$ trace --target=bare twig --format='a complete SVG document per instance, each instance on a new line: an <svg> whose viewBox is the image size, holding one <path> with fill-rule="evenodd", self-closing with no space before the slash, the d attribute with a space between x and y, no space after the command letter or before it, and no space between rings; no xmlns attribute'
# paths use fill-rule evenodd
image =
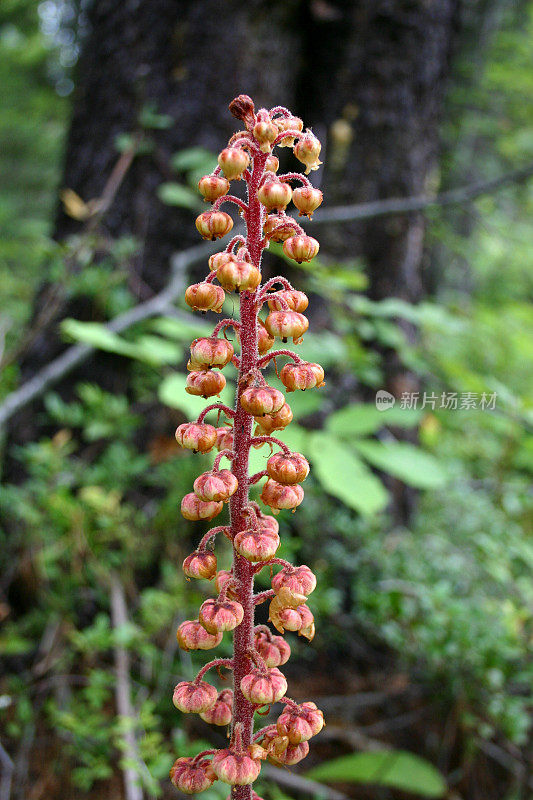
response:
<svg viewBox="0 0 533 800"><path fill-rule="evenodd" d="M349 800L348 796L324 784L309 779L285 770L276 768L267 764L262 767L262 776L267 778L278 784L296 792L301 792L305 794L322 798L325 800Z"/></svg>
<svg viewBox="0 0 533 800"><path fill-rule="evenodd" d="M11 758L0 742L0 763L2 768L0 782L0 800L10 800L12 779L14 770L14 764Z"/></svg>
<svg viewBox="0 0 533 800"><path fill-rule="evenodd" d="M73 345L44 367L32 378L6 397L0 408L0 427L21 408L41 395L50 387L86 360L96 348L86 344ZM182 293L184 280L183 271L189 266L210 254L213 250L213 245L209 243L195 246L178 254L173 260L174 276L165 289L147 301L118 316L105 326L110 331L117 333L124 331L133 325L148 318L168 311L171 304ZM190 320L194 319L190 314Z"/></svg>
<svg viewBox="0 0 533 800"><path fill-rule="evenodd" d="M116 675L115 694L118 714L126 723L123 735L125 750L125 759L140 765L141 760L133 726L135 719L135 714L131 699L130 663L129 654L125 647L115 644L114 651ZM122 585L116 575L111 575L111 614L113 629L116 630L126 624L128 620L124 593ZM137 771L128 766L122 767L126 800L143 800L143 793L137 779Z"/></svg>
<svg viewBox="0 0 533 800"><path fill-rule="evenodd" d="M424 196L400 198L392 198L365 203L334 207L319 212L313 220L314 224L337 222L347 222L395 214L399 214L423 211L428 208L463 204L480 196L493 193L506 185L522 183L533 176L533 163L522 168L512 171L489 181L476 182L464 187L447 191L432 197Z"/></svg>

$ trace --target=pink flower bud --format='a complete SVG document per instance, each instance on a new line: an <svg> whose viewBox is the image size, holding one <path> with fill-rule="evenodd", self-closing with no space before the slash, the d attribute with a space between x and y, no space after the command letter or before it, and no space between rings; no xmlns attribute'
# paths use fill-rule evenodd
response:
<svg viewBox="0 0 533 800"><path fill-rule="evenodd" d="M205 453L210 451L216 443L217 434L214 426L204 423L183 423L177 429L175 435L176 441L183 447L192 451Z"/></svg>
<svg viewBox="0 0 533 800"><path fill-rule="evenodd" d="M321 731L324 725L323 713L317 707L313 702L307 702L297 706L287 705L284 712L278 718L276 725L279 735L288 737L290 745L294 745L307 741Z"/></svg>
<svg viewBox="0 0 533 800"><path fill-rule="evenodd" d="M278 534L264 528L260 529L250 529L242 531L235 536L234 541L235 550L243 557L252 562L258 562L270 559L274 556L280 544L280 540Z"/></svg>
<svg viewBox="0 0 533 800"><path fill-rule="evenodd" d="M260 355L264 355L266 353L271 349L274 344L274 338L270 336L270 335L266 329L262 320L258 319L258 327L257 331L258 335L258 351Z"/></svg>
<svg viewBox="0 0 533 800"><path fill-rule="evenodd" d="M217 559L215 554L211 552L197 550L184 559L183 565L183 571L187 578L206 579L211 580L215 576L217 569ZM208 500L217 498L207 498Z"/></svg>
<svg viewBox="0 0 533 800"><path fill-rule="evenodd" d="M196 682L189 682L183 681L176 685L173 695L173 703L176 708L184 713L200 713L207 710L215 705L218 694L216 688L204 681Z"/></svg>
<svg viewBox="0 0 533 800"><path fill-rule="evenodd" d="M251 756L248 752L229 748L228 749L220 750L214 755L212 762L212 767L219 780L231 785L245 785L253 783L257 778L261 769L261 761Z"/></svg>
<svg viewBox="0 0 533 800"><path fill-rule="evenodd" d="M233 227L233 221L230 215L225 212L217 211L207 211L199 215L196 219L196 226L198 231L204 239L212 241L221 238L231 231Z"/></svg>
<svg viewBox="0 0 533 800"><path fill-rule="evenodd" d="M223 426L216 429L216 448L220 451L227 449L232 450L233 448L233 428L230 426Z"/></svg>
<svg viewBox="0 0 533 800"><path fill-rule="evenodd" d="M283 587L296 594L307 596L311 594L316 587L316 577L312 571L305 565L295 567L284 567L272 580L271 584L273 589L277 595Z"/></svg>
<svg viewBox="0 0 533 800"><path fill-rule="evenodd" d="M243 149L239 148L228 147L221 151L218 157L218 163L227 179L231 181L235 179L239 180L249 164L249 156Z"/></svg>
<svg viewBox="0 0 533 800"><path fill-rule="evenodd" d="M228 261L217 268L217 278L223 288L227 291L234 291L238 292L245 291L255 291L261 280L261 273L254 265L246 261Z"/></svg>
<svg viewBox="0 0 533 800"><path fill-rule="evenodd" d="M276 173L279 168L279 160L276 156L270 155L266 158L265 167L265 171Z"/></svg>
<svg viewBox="0 0 533 800"><path fill-rule="evenodd" d="M195 761L189 757L184 757L176 760L173 765L170 771L170 780L177 789L186 794L194 794L202 792L209 788L216 781L216 776L212 768L209 760L205 759Z"/></svg>
<svg viewBox="0 0 533 800"><path fill-rule="evenodd" d="M308 362L297 364L288 363L284 365L280 372L280 379L289 392L300 390L304 391L310 388L319 388L324 385L324 370L319 364Z"/></svg>
<svg viewBox="0 0 533 800"><path fill-rule="evenodd" d="M277 765L282 764L285 766L291 766L297 764L307 756L309 752L309 745L307 741L296 744L289 744L282 750L282 743L286 742L287 737L281 737L273 732L266 735L262 743L263 745L268 744L268 760L272 763ZM280 745L276 746L279 741Z"/></svg>
<svg viewBox="0 0 533 800"><path fill-rule="evenodd" d="M256 631L254 635L254 644L255 648L265 663L266 667L278 667L284 664L289 660L291 651L289 645L281 636L269 635L261 631Z"/></svg>
<svg viewBox="0 0 533 800"><path fill-rule="evenodd" d="M260 417L255 417L256 424L258 422L259 431L256 431L256 435L268 435L278 430L282 430L289 425L293 418L292 411L287 403L284 403L281 409L277 412ZM258 447L262 446L260 443Z"/></svg>
<svg viewBox="0 0 533 800"><path fill-rule="evenodd" d="M214 372L210 370L193 370L187 377L185 390L189 394L206 398L219 394L224 389L226 382L224 375L219 372Z"/></svg>
<svg viewBox="0 0 533 800"><path fill-rule="evenodd" d="M283 244L283 250L286 256L294 260L298 263L311 261L319 252L319 244L317 240L305 234L289 237Z"/></svg>
<svg viewBox="0 0 533 800"><path fill-rule="evenodd" d="M190 345L191 360L195 365L194 369L203 369L210 367L223 368L230 362L234 354L234 349L231 343L226 339L215 337L196 338Z"/></svg>
<svg viewBox="0 0 533 800"><path fill-rule="evenodd" d="M269 153L273 142L276 138L278 134L278 128L269 118L264 120L263 120L256 123L253 129L253 133L254 137L260 145L260 148L263 153Z"/></svg>
<svg viewBox="0 0 533 800"><path fill-rule="evenodd" d="M317 170L322 162L318 161L321 149L321 143L313 133L308 129L305 135L295 144L293 152L297 159L301 162L306 165L305 174L307 175L312 171Z"/></svg>
<svg viewBox="0 0 533 800"><path fill-rule="evenodd" d="M236 253L223 251L210 255L208 262L209 268L211 272L215 271L221 266L226 263L230 261L234 261L238 260L235 254Z"/></svg>
<svg viewBox="0 0 533 800"><path fill-rule="evenodd" d="M323 193L318 189L311 187L303 186L305 187L299 187L293 191L293 200L294 204L299 211L299 216L307 216L312 219L313 212L321 205L323 198Z"/></svg>
<svg viewBox="0 0 533 800"><path fill-rule="evenodd" d="M287 117L277 118L274 120L279 132L279 133L290 130L299 132L303 130L303 122L300 118L292 116ZM294 137L284 137L279 144L280 147L293 147L295 141Z"/></svg>
<svg viewBox="0 0 533 800"><path fill-rule="evenodd" d="M267 178L260 187L257 193L257 197L268 211L284 211L292 197L292 189L288 184L281 181L272 173L267 173Z"/></svg>
<svg viewBox="0 0 533 800"><path fill-rule="evenodd" d="M232 115L246 124L247 129L251 129L255 123L254 104L251 98L245 94L241 94L232 100L228 107Z"/></svg>
<svg viewBox="0 0 533 800"><path fill-rule="evenodd" d="M209 650L218 646L222 640L222 633L212 634L207 632L198 620L185 620L179 627L176 634L179 647L185 651L194 650Z"/></svg>
<svg viewBox="0 0 533 800"><path fill-rule="evenodd" d="M230 586L234 582L233 573L229 570L221 570L217 572L215 580L215 588L219 594L225 591L228 598L232 600L237 600L238 598L236 590Z"/></svg>
<svg viewBox="0 0 533 800"><path fill-rule="evenodd" d="M228 469L215 472L212 471L204 473L197 478L194 482L193 488L195 493L201 500L208 501L212 500L217 501L227 502L237 489L238 481Z"/></svg>
<svg viewBox="0 0 533 800"><path fill-rule="evenodd" d="M263 227L263 232L268 239L275 242L283 242L296 234L293 221L289 218L283 215L276 215L272 214L267 216Z"/></svg>
<svg viewBox="0 0 533 800"><path fill-rule="evenodd" d="M271 507L274 514L277 514L282 509L290 509L294 510L302 502L304 495L303 489L299 485L289 486L285 486L275 481L269 479L263 487L260 498L263 503Z"/></svg>
<svg viewBox="0 0 533 800"><path fill-rule="evenodd" d="M204 281L203 282L191 285L186 289L185 296L185 300L192 309L205 312L210 310L220 314L225 297L225 293L222 287Z"/></svg>
<svg viewBox="0 0 533 800"><path fill-rule="evenodd" d="M219 726L224 726L229 725L232 719L232 713L233 693L230 689L226 689L219 693L217 700L214 706L206 711L200 714L201 718L207 723Z"/></svg>
<svg viewBox="0 0 533 800"><path fill-rule="evenodd" d="M273 311L281 311L286 310L285 303L291 311L300 312L305 311L308 306L308 296L303 292L295 290L280 290L268 296L268 306Z"/></svg>
<svg viewBox="0 0 533 800"><path fill-rule="evenodd" d="M294 631L305 637L310 641L314 636L314 619L312 613L305 604L307 597L292 593L284 587L275 595L270 604L269 609L269 619L279 632L283 634L287 630Z"/></svg>
<svg viewBox="0 0 533 800"><path fill-rule="evenodd" d="M266 469L268 476L279 483L285 485L290 485L300 483L306 478L309 472L309 465L304 456L298 453L294 453L286 454L282 452L275 454L268 459Z"/></svg>
<svg viewBox="0 0 533 800"><path fill-rule="evenodd" d="M245 698L255 705L269 705L279 701L286 693L288 687L286 679L280 671L276 668L271 668L264 671L258 668L253 668L250 672L242 678L240 685L241 691Z"/></svg>
<svg viewBox="0 0 533 800"><path fill-rule="evenodd" d="M194 492L185 495L181 503L181 512L184 518L192 521L205 520L209 521L219 514L223 508L223 503L211 501L207 502L200 500Z"/></svg>
<svg viewBox="0 0 533 800"><path fill-rule="evenodd" d="M272 387L266 385L258 387L250 387L244 390L240 397L241 406L249 413L255 416L260 416L275 413L281 409L285 401L283 394L278 390Z"/></svg>
<svg viewBox="0 0 533 800"><path fill-rule="evenodd" d="M270 335L281 338L284 343L291 336L295 345L302 341L303 334L307 331L309 324L308 320L304 315L294 311L286 310L270 312L265 321L265 326Z"/></svg>
<svg viewBox="0 0 533 800"><path fill-rule="evenodd" d="M262 529L265 529L270 532L275 534L279 534L279 524L277 520L272 516L263 514L260 511L257 521L257 526Z"/></svg>
<svg viewBox="0 0 533 800"><path fill-rule="evenodd" d="M210 175L204 175L198 183L198 188L203 197L206 202L213 202L228 193L230 186L229 181L226 179L218 176Z"/></svg>
<svg viewBox="0 0 533 800"><path fill-rule="evenodd" d="M242 605L238 601L209 599L203 602L199 611L199 621L209 633L214 633L234 630L242 621L244 613Z"/></svg>

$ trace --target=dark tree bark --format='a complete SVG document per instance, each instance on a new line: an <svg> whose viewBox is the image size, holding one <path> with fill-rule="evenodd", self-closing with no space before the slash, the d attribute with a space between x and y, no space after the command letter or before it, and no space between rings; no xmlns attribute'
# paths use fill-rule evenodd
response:
<svg viewBox="0 0 533 800"><path fill-rule="evenodd" d="M158 184L170 178L169 159L172 153L197 144L216 150L235 128L226 103L239 92L251 94L258 105L285 104L295 110L323 139L327 156L323 181L329 205L423 193L438 155L438 125L454 36L454 17L458 0L299 0L252 0L248 3L186 0L95 0L89 10L90 32L81 58L62 185L76 191L84 200L99 197L117 158L116 135L136 129L140 109L148 102L177 121L170 129L149 132L155 143L155 153L137 156L103 223L110 235L134 235L141 243L140 254L132 266L131 285L139 288L140 295L161 289L168 277L170 254L198 241L189 213L162 204L155 195ZM370 280L369 295L377 300L394 295L413 302L422 296L423 217L415 214L320 229L323 250L365 260ZM21 366L25 378L56 355L63 346L57 334L57 320L74 310L63 305L39 336ZM385 384L396 396L416 385L392 352L384 352ZM116 362L98 355L98 375L105 388L125 385L127 366L117 370ZM16 424L18 442L35 437L35 416L30 410ZM59 239L79 230L79 223L59 212L55 234ZM82 298L74 309L79 319L92 314ZM351 145L343 144L339 119L354 136ZM75 378L94 376L94 365L89 363Z"/></svg>

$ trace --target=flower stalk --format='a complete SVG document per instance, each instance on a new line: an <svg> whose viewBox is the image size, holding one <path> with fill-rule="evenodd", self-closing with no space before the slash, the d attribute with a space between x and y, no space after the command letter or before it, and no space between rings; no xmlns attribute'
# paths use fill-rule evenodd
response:
<svg viewBox="0 0 533 800"><path fill-rule="evenodd" d="M183 562L186 577L214 579L219 595L202 603L198 619L183 622L178 633L178 642L185 650L210 649L219 643L225 631L233 631L233 658L215 659L204 666L192 682L179 682L174 691L174 703L181 712L198 714L214 724L227 724L232 701L229 748L205 751L192 759L178 759L170 772L176 787L191 794L205 790L217 779L229 784L233 800L260 800L251 788L265 758L276 764L294 764L308 753L307 739L297 737L317 734L324 720L314 704L299 706L285 697L287 682L278 668L288 660L291 649L282 636L275 635L268 626L254 624L254 606L270 600L270 620L279 632L294 631L310 640L314 634L313 615L305 604L317 581L307 566L295 567L274 555L279 545L278 522L249 499L249 489L266 477L260 499L276 516L282 508L294 511L304 497L300 485L310 469L304 456L293 452L279 439L270 435L288 425L293 416L282 392L268 385L262 373L281 355L292 359L279 376L288 391L323 386L323 369L318 365L305 362L289 349L277 350L266 356L277 338L299 344L309 324L303 313L309 300L280 275L261 284L261 256L278 229L286 254L297 262L312 260L319 244L283 213L287 204L296 194L295 205L308 216L322 203L322 195L305 176L292 172L277 178L278 159L271 154L275 146L290 147L309 172L319 167L320 142L309 130L303 133L303 122L282 107L256 112L251 98L242 94L230 104L230 112L244 123L246 130L233 135L219 156L217 169L199 181L199 190L212 209L198 216L195 227L206 240L220 239L233 229L233 219L219 208L228 202L237 206L246 226L246 236L234 236L224 250L210 257L208 274L203 282L187 288L185 300L194 310L221 312L226 292L239 293L240 321L225 317L215 327L211 336L192 342L187 391L207 397L217 395L226 382L220 370L231 363L239 369L234 410L216 402L207 406L195 422L181 425L175 435L181 445L198 453L218 449L212 470L199 476L181 504L182 514L189 520L211 520L229 503L230 525L213 528L204 535L196 551ZM292 717L285 711L283 733L273 724L254 734L254 714L277 702L290 705ZM233 542L232 570L217 570L216 555L208 549L221 531ZM218 691L203 679L208 671L224 667L233 671L233 690ZM249 476L249 449L266 444L271 451L265 470ZM272 588L254 594L254 577L265 567L270 569ZM247 192L246 202L228 193L231 180L244 180ZM205 423L206 414L216 410L229 420L222 428ZM227 335L231 327L240 345L240 356L236 356ZM270 311L265 321L259 315L266 301ZM287 181L298 181L304 188L293 191ZM220 460L227 457L230 469L220 469ZM281 452L272 455L272 446L277 445ZM273 576L277 565L283 569Z"/></svg>

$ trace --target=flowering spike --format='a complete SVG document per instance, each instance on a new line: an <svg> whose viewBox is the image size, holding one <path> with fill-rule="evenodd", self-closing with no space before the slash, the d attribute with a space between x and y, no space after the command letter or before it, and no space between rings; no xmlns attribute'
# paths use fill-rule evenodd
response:
<svg viewBox="0 0 533 800"><path fill-rule="evenodd" d="M207 398L219 394L227 384L220 370L234 366L238 371L234 411L222 402L210 402L194 422L181 424L175 433L179 445L194 452L218 451L209 470L198 476L180 504L184 518L194 521L211 520L229 503L230 522L210 529L182 565L187 578L213 579L218 597L203 601L197 619L182 621L177 632L178 646L187 651L211 650L221 642L224 631L233 631L233 658L216 658L201 668L193 682L179 682L174 691L173 704L184 713L197 713L209 724L232 727L230 743L226 749L205 751L192 758L178 758L171 770L171 782L187 795L207 790L217 778L233 787L232 796L241 800L261 800L251 788L265 758L278 765L294 765L308 754L308 739L320 731L324 717L312 702L298 705L286 697L287 682L278 668L288 661L291 647L265 625L254 626L254 607L269 600L269 619L280 634L291 630L311 641L314 634L314 617L306 602L316 585L316 577L306 565L296 567L275 556L280 543L278 522L248 498L249 487L266 476L260 499L277 515L282 508L294 511L304 498L301 483L310 471L306 458L272 435L292 422L292 412L282 392L266 383L261 370L273 367L288 392L323 386L324 370L317 364L306 362L286 348L271 352L276 337L299 343L308 327L308 297L279 274L261 285L261 258L270 241L282 242L285 254L299 263L314 259L320 247L285 210L291 198L301 215L310 217L322 202L322 194L303 174L292 172L277 177L279 162L274 147L290 147L308 173L319 168L320 141L308 130L303 134L303 121L281 106L256 110L250 97L241 94L230 103L230 112L243 123L219 153L217 169L199 179L199 192L213 207L196 217L196 228L207 241L221 238L233 229L233 218L220 207L236 207L247 230L232 237L223 251L210 255L206 279L185 289L185 301L194 311L221 313L227 291L239 293L240 319L222 318L210 336L199 337L191 343L186 392ZM267 726L254 735L254 712L279 700L286 705L276 724ZM217 570L217 557L212 551L218 533L224 533L234 545L232 569ZM231 669L234 689L218 690L202 679L208 670ZM249 475L250 448L266 446L271 449L265 469ZM270 567L271 587L254 594L254 577L265 567ZM246 203L230 191L230 181L243 179L246 184ZM207 413L217 411L217 428L204 422ZM264 323L257 314L266 303L269 311ZM289 359L278 375L277 358ZM233 344L227 339L227 328L233 328ZM229 469L219 468L223 458L229 462ZM274 577L273 566L282 566ZM234 342L241 346L236 356Z"/></svg>

